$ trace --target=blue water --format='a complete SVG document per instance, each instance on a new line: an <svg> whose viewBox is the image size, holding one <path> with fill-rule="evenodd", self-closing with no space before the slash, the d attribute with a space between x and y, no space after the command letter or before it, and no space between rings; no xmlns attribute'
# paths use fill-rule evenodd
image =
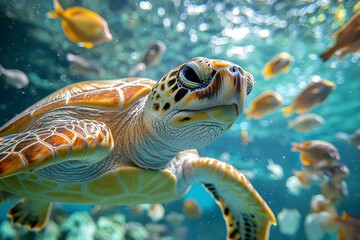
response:
<svg viewBox="0 0 360 240"><path fill-rule="evenodd" d="M251 182L276 215L284 208L297 208L301 214L301 225L296 235L291 237L281 234L278 227L271 227L270 239L306 239L303 222L310 211L310 200L312 195L321 193L317 184L306 190L302 190L300 196L292 196L287 190L286 181L294 169L300 170L299 153L291 151L291 142L300 142L308 140L322 140L330 142L338 148L343 163L350 169L350 176L345 179L350 194L335 206L339 214L343 211L360 217L360 151L334 136L339 131L350 133L360 127L360 53L350 54L340 61L334 57L325 63L317 56L335 42L331 36L356 12L356 1L311 0L307 1L278 1L274 0L254 1L149 1L95 1L91 0L61 1L62 7L81 6L97 12L106 19L114 39L90 49L80 48L66 38L58 20L47 19L46 13L54 8L51 1L8 1L0 0L0 64L6 68L19 69L28 75L31 84L21 90L8 86L0 76L0 123L3 124L32 104L59 88L79 81L100 78L88 75L74 74L65 58L66 53L71 52L93 60L103 68L102 80L126 77L130 68L140 61L148 44L157 39L162 40L167 47L160 63L137 74L157 80L171 69L196 56L228 60L238 64L254 76L255 84L252 93L247 97L246 110L254 98L266 90L276 91L284 98L284 107L313 79L320 78L328 79L337 84L334 92L320 105L310 111L324 117L325 123L316 130L306 133L299 133L287 128L287 119L282 114L281 109L259 120L247 120L244 113L224 136L206 148L199 149L201 154L219 159L224 152L230 155L229 163L240 169L257 170L259 174ZM182 213L182 204L185 199L196 198L204 210L201 218L196 220L186 219L182 224L188 228L185 239L225 239L225 226L221 213L214 200L197 184L184 198L164 205L166 212L175 211ZM294 58L289 70L266 82L262 74L263 66L274 56L281 51L289 52ZM270 180L270 173L266 168L269 159L283 168L284 176L281 180ZM120 207L116 210L126 215L127 221L136 221L146 224L151 220L147 217L132 216L126 207ZM241 145L240 130L246 124L249 134L253 140L247 146ZM83 210L88 211L90 206L81 207L65 205L66 213ZM0 217L6 220L7 205L2 208ZM234 47L243 47L240 54L233 53ZM151 3L151 9L147 10L144 5ZM336 239L333 235L323 239Z"/></svg>

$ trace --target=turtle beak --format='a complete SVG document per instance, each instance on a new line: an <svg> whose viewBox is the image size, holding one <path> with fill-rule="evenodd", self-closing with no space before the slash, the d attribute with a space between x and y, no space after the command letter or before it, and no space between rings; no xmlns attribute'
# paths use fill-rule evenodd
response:
<svg viewBox="0 0 360 240"><path fill-rule="evenodd" d="M246 95L251 91L254 81L254 80L251 74L243 70L240 66L226 61L218 60L211 60L211 67L215 73L210 83L207 87L190 93L186 100L181 103L180 108L190 110L202 110L206 108L211 108L217 106L225 106L236 105L236 109L237 111L236 116L240 115L244 110Z"/></svg>
<svg viewBox="0 0 360 240"><path fill-rule="evenodd" d="M219 70L214 77L211 88L214 90L214 94L220 96L217 100L217 104L224 105L228 105L235 104L237 107L237 115L239 115L243 112L245 104L246 95L251 92L254 82L253 76L249 73L245 71L239 66L235 64L224 61L214 60L212 63L214 68Z"/></svg>

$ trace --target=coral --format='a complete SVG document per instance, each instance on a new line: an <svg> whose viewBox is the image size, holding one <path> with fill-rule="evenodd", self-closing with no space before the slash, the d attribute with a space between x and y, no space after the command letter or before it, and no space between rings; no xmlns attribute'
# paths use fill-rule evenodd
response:
<svg viewBox="0 0 360 240"><path fill-rule="evenodd" d="M96 230L96 225L92 218L91 217L88 212L75 212L62 224L60 228L61 230L61 234L60 238L62 239L71 240L92 240L95 234Z"/></svg>
<svg viewBox="0 0 360 240"><path fill-rule="evenodd" d="M0 239L3 240L11 240L16 238L17 234L17 232L12 224L8 221L5 220L1 223L0 228Z"/></svg>
<svg viewBox="0 0 360 240"><path fill-rule="evenodd" d="M117 240L125 239L125 219L123 215L117 214L110 217L103 217L103 216L98 219L96 225L97 225L97 229L93 239L98 240L119 239Z"/></svg>

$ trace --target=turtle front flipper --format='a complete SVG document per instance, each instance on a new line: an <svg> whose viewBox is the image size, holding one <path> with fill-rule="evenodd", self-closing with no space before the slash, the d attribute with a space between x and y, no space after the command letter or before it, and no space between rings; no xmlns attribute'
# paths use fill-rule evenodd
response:
<svg viewBox="0 0 360 240"><path fill-rule="evenodd" d="M9 210L8 215L11 219L13 223L18 224L16 225L24 226L31 230L41 230L45 226L48 221L52 204L53 203L40 201L38 200L23 199L18 202Z"/></svg>
<svg viewBox="0 0 360 240"><path fill-rule="evenodd" d="M182 158L185 158L183 166L183 175L185 182L178 187L183 188L191 184L202 182L206 188L212 195L221 209L227 226L227 240L263 240L269 238L269 228L272 224L276 225L276 220L271 210L266 203L252 186L245 176L229 164L211 158L199 157L196 151L189 150L178 154L183 154Z"/></svg>
<svg viewBox="0 0 360 240"><path fill-rule="evenodd" d="M113 149L114 141L110 129L102 122L90 120L66 120L59 121L47 127L31 130L27 132L10 135L0 138L0 178L10 176L15 174L37 170L47 166L69 160L78 160L87 161L95 163L107 157Z"/></svg>

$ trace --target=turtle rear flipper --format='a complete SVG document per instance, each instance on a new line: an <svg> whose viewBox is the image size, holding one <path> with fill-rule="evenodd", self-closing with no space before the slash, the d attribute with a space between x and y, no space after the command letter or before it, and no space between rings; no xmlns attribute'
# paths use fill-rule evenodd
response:
<svg viewBox="0 0 360 240"><path fill-rule="evenodd" d="M276 225L276 220L271 210L245 177L245 176L229 164L210 158L198 157L197 153L184 162L183 169L184 180L189 181L186 185L201 182L212 195L221 209L227 226L227 240L259 240L268 239L269 235L269 228L272 224Z"/></svg>
<svg viewBox="0 0 360 240"><path fill-rule="evenodd" d="M31 230L40 230L47 224L49 217L52 204L53 203L36 200L23 199L18 202L9 210L8 215L11 219L13 223L21 226L25 226Z"/></svg>
<svg viewBox="0 0 360 240"><path fill-rule="evenodd" d="M104 123L92 120L66 120L59 121L47 127L32 130L27 132L14 134L0 138L0 178L9 176L20 173L34 171L50 165L69 160L78 160L87 161L95 163L105 158L109 155L113 148L114 143L110 129Z"/></svg>

